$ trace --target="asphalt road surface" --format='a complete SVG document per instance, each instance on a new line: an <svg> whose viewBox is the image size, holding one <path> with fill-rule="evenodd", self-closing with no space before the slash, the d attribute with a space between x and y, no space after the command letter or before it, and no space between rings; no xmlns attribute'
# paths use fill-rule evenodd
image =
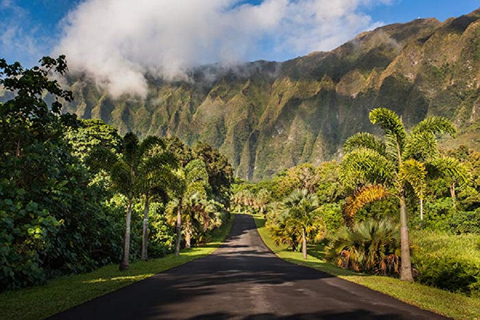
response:
<svg viewBox="0 0 480 320"><path fill-rule="evenodd" d="M237 215L230 234L225 243L210 256L187 263L93 300L54 316L53 319L249 319L446 319L435 314L422 310L366 288L312 269L291 264L278 258L265 246L256 229L253 218L247 215Z"/></svg>

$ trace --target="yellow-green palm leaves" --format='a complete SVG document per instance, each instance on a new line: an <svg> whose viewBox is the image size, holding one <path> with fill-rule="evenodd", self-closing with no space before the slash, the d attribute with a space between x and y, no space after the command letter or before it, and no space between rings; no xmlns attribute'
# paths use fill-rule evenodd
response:
<svg viewBox="0 0 480 320"><path fill-rule="evenodd" d="M438 167L438 151L436 139L437 134L447 133L453 136L456 132L455 128L447 119L440 117L430 117L419 123L408 133L401 119L394 111L384 108L380 108L370 111L370 121L380 127L385 132L383 141L368 133L356 134L346 141L344 151L347 152L341 166L341 179L345 186L352 191L352 195L347 201L344 211L347 222L352 223L355 213L364 205L390 194L399 198L400 208L402 260L401 279L408 281L413 281L411 270L406 203L406 196L409 186L422 203L426 189L426 179L428 172L427 167Z"/></svg>

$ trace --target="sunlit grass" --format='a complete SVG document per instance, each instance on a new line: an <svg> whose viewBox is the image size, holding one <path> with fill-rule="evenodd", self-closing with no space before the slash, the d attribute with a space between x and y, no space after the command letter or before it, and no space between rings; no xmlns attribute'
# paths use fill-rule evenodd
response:
<svg viewBox="0 0 480 320"><path fill-rule="evenodd" d="M183 250L178 258L173 253L165 257L146 262L142 261L132 263L127 271L120 272L117 265L109 265L90 273L63 277L50 281L44 286L29 288L0 294L0 319L24 320L31 319L42 319L73 307L87 301L149 277L155 274L208 255L221 245L231 229L233 217L226 225L214 232L210 242L202 246Z"/></svg>
<svg viewBox="0 0 480 320"><path fill-rule="evenodd" d="M260 215L254 215L255 222L262 238L266 245L278 256L283 259L292 263L309 267L337 276L341 278L364 286L391 296L407 303L456 319L480 319L480 299L468 297L419 284L404 282L394 278L359 274L346 270L340 268L327 262L323 258L323 247L310 248L313 255L309 254L307 260L304 260L301 252L296 252L288 251L286 246L277 246L271 239L265 226L265 219Z"/></svg>

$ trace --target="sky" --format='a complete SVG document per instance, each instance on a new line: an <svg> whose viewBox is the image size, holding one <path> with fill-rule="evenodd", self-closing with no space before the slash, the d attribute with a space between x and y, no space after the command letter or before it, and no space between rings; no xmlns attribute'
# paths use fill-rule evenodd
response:
<svg viewBox="0 0 480 320"><path fill-rule="evenodd" d="M188 78L188 69L202 64L217 63L230 66L244 61L265 60L283 61L315 51L330 50L353 38L356 34L391 23L406 22L419 18L434 17L441 21L451 17L467 14L480 7L480 0L0 0L0 58L5 58L9 62L18 61L28 67L32 66L43 56L65 54L71 70L84 72L115 96L126 92L142 96L146 94L145 73L157 75L167 79Z"/></svg>

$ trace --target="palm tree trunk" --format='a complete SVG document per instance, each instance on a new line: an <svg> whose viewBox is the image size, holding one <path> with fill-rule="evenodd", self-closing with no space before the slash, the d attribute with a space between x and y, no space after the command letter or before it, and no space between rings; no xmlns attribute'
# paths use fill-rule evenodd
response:
<svg viewBox="0 0 480 320"><path fill-rule="evenodd" d="M121 271L125 270L129 268L129 261L130 241L131 219L132 199L129 199L127 205L126 223L126 227L124 241L124 248L122 257L122 261L119 268Z"/></svg>
<svg viewBox="0 0 480 320"><path fill-rule="evenodd" d="M181 233L182 227L182 223L181 214L182 214L181 210L182 210L181 206L182 198L181 200L180 198L177 212L176 231L177 234L176 241L175 255L178 256L180 251Z"/></svg>
<svg viewBox="0 0 480 320"><path fill-rule="evenodd" d="M456 208L456 194L455 183L454 181L450 187L450 191L453 204L453 207Z"/></svg>
<svg viewBox="0 0 480 320"><path fill-rule="evenodd" d="M408 223L407 216L406 204L404 195L402 194L400 197L400 211L401 233L401 266L400 277L402 281L406 281L413 282L413 278L412 274L411 263L410 251L409 240Z"/></svg>
<svg viewBox="0 0 480 320"><path fill-rule="evenodd" d="M191 229L189 224L186 224L185 231L185 247L187 248L191 248Z"/></svg>
<svg viewBox="0 0 480 320"><path fill-rule="evenodd" d="M303 259L307 259L307 248L306 233L305 228L302 228L302 245Z"/></svg>
<svg viewBox="0 0 480 320"><path fill-rule="evenodd" d="M149 198L148 191L145 195L144 217L143 222L143 230L142 247L141 256L143 261L148 261L148 249L147 251L148 245L148 225L149 205Z"/></svg>
<svg viewBox="0 0 480 320"><path fill-rule="evenodd" d="M424 204L423 201L424 203L423 199L420 199L420 217L422 221L424 219L423 214L424 210L423 205Z"/></svg>

